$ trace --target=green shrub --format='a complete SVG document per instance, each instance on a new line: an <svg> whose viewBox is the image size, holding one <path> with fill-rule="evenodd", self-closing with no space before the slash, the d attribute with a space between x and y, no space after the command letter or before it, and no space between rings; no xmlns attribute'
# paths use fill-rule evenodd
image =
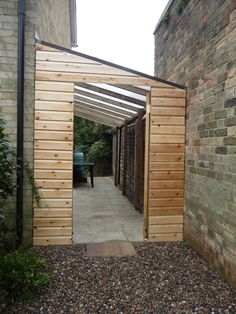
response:
<svg viewBox="0 0 236 314"><path fill-rule="evenodd" d="M40 260L38 256L34 253L29 251L24 251L20 249L0 256L0 301L11 297L25 299L30 299L35 291L49 283L52 276L52 272L44 261Z"/></svg>
<svg viewBox="0 0 236 314"><path fill-rule="evenodd" d="M100 140L95 142L91 145L91 146L87 155L88 160L92 162L103 159L107 159L111 158L112 154L112 150L111 148L105 140Z"/></svg>
<svg viewBox="0 0 236 314"><path fill-rule="evenodd" d="M163 23L167 26L169 24L170 16L170 12L168 11L166 11L162 19Z"/></svg>
<svg viewBox="0 0 236 314"><path fill-rule="evenodd" d="M1 168L0 175L0 199L7 199L7 197L11 196L15 190L16 186L14 173L16 169L16 166L14 156L14 152L9 143L4 132L4 128L5 124L4 120L0 117L0 170Z"/></svg>

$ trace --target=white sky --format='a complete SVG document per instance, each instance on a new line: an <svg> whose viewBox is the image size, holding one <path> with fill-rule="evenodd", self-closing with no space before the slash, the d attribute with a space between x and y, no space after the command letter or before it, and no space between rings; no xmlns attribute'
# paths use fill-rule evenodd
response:
<svg viewBox="0 0 236 314"><path fill-rule="evenodd" d="M78 51L121 65L149 74L153 75L154 69L154 39L153 32L158 21L168 1L169 0L81 0L77 0L78 45Z"/></svg>

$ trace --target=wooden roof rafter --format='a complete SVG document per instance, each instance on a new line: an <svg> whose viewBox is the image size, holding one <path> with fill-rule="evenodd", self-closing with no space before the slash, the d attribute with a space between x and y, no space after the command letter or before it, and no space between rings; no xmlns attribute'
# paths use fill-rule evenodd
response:
<svg viewBox="0 0 236 314"><path fill-rule="evenodd" d="M100 123L114 127L118 127L122 126L123 122L119 120L111 118L112 117L104 117L104 115L99 114L95 115L87 112L87 111L82 110L79 108L75 108L75 112L74 110L75 115L83 118L88 119L97 123Z"/></svg>
<svg viewBox="0 0 236 314"><path fill-rule="evenodd" d="M138 110L143 109L143 106L133 104L129 103L121 102L123 101L114 100L110 98L92 93L82 90L76 90L75 88L75 97L80 97L80 95L97 100L99 100L108 104L110 104L114 105L118 107L129 109L133 111L138 112Z"/></svg>
<svg viewBox="0 0 236 314"><path fill-rule="evenodd" d="M75 106L79 106L84 108L88 110L92 109L97 110L102 113L107 114L115 115L116 116L125 119L131 119L132 117L132 116L119 113L115 111L110 110L106 108L105 109L100 107L101 106L95 106L88 103L86 103L75 100Z"/></svg>
<svg viewBox="0 0 236 314"><path fill-rule="evenodd" d="M75 86L80 87L102 94L110 96L114 98L118 98L119 100L123 100L137 105L145 107L146 106L146 102L139 99L135 98L131 96L128 96L124 94L118 93L118 92L107 89L106 88L98 87L95 85L84 83L80 82L82 83L76 83Z"/></svg>

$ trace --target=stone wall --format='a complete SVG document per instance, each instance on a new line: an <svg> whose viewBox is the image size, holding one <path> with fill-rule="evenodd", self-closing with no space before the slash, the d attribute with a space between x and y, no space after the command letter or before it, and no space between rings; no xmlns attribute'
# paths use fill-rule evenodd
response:
<svg viewBox="0 0 236 314"><path fill-rule="evenodd" d="M70 7L69 9L70 1L68 0L37 0L37 18L36 29L38 37L41 39L48 42L63 46L64 47L71 48L71 37L70 14Z"/></svg>
<svg viewBox="0 0 236 314"><path fill-rule="evenodd" d="M220 272L226 279L236 286L236 4L235 0L211 0L207 1L191 0L179 17L176 12L177 1L172 1L163 21L158 25L155 31L155 73L158 77L170 80L187 87L187 110L186 125L187 129L186 144L185 210L184 235L186 241L212 266Z"/></svg>

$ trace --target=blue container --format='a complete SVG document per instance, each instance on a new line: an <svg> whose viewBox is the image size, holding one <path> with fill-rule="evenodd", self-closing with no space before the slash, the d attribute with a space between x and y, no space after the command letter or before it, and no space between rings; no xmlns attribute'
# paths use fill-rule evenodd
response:
<svg viewBox="0 0 236 314"><path fill-rule="evenodd" d="M74 170L76 173L76 175L82 176L84 168L84 166L82 166L84 163L84 153L79 151L75 151L74 153L73 160L74 164L78 163L81 165L79 166L74 165Z"/></svg>

